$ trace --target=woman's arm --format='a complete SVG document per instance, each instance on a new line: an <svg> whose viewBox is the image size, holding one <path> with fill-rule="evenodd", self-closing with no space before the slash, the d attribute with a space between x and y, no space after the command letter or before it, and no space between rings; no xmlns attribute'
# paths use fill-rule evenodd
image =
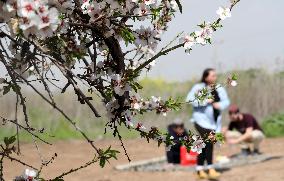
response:
<svg viewBox="0 0 284 181"><path fill-rule="evenodd" d="M217 89L220 99L220 101L216 103L213 104L213 107L222 111L226 109L230 104L230 100L229 99L226 91L224 87L221 87L217 88Z"/></svg>
<svg viewBox="0 0 284 181"><path fill-rule="evenodd" d="M226 109L230 104L230 100L229 99L226 91L223 87L219 87L218 89L217 87L217 91L220 98L220 101L215 103L213 103L213 107L216 109L218 109L222 111ZM222 129L222 125L221 118L220 116L217 121L217 127L215 131L218 133L220 133Z"/></svg>

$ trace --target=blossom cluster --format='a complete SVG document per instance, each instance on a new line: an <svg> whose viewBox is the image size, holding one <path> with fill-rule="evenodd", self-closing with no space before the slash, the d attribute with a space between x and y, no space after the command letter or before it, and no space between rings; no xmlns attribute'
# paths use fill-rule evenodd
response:
<svg viewBox="0 0 284 181"><path fill-rule="evenodd" d="M189 35L186 35L180 39L180 43L183 43L185 48L187 52L189 52L195 44L206 45L206 44L211 42L210 40L212 36L212 33L215 31L216 27L221 26L217 23L212 23L212 25L209 21L208 23L204 23L198 26L202 27L201 28L201 30L196 31L193 33ZM229 17L231 17L231 13L229 8L219 7L219 9L215 12L219 15L220 19L220 20L224 20Z"/></svg>
<svg viewBox="0 0 284 181"><path fill-rule="evenodd" d="M159 137L160 140L167 143L167 145L166 150L169 151L173 145L175 145L177 143L181 143L186 146L192 151L197 153L199 154L201 153L203 148L205 148L206 145L204 141L200 136L196 135L190 135L188 136L184 136L183 138L179 138L177 141L172 135L167 141L167 137Z"/></svg>
<svg viewBox="0 0 284 181"><path fill-rule="evenodd" d="M22 175L15 178L14 181L36 181L38 180L34 178L38 175L37 174L36 171L29 169L25 169L25 170Z"/></svg>
<svg viewBox="0 0 284 181"><path fill-rule="evenodd" d="M107 124L113 131L113 136L117 135L123 145L117 125L124 125L129 129L133 129L139 132L142 138L157 140L159 144L164 143L171 145L175 144L175 140L167 134L163 134L155 127L146 128L141 122L135 121L135 115L152 111L165 116L171 110L175 110L181 107L181 103L170 98L167 100L154 96L144 99L138 95L138 90L142 88L137 79L143 70L149 70L157 58L184 45L185 50L190 51L193 45L198 44L204 45L210 42L213 33L219 26L219 21L231 16L230 8L220 8L216 11L220 18L215 23L204 23L200 25L201 30L192 33L181 39L181 44L172 47L175 39L157 53L156 50L164 32L168 30L168 24L178 10L182 13L182 8L179 0L64 0L0 0L0 49L2 53L1 60L8 73L4 78L0 78L0 83L5 84L3 94L12 91L16 94L19 100L19 106L23 106L23 111L27 125L27 130L34 130L29 127L25 104L25 98L22 94L20 84L24 83L29 86L48 103L61 113L82 135L95 149L100 157L104 159L110 155L101 155L101 151L94 146L90 138L78 129L77 125L70 119L54 101L50 84L58 88L64 93L70 86L78 97L79 102L88 106L94 112L95 116L100 117L92 100L92 96L86 94L95 92L105 104L108 120ZM179 141L195 152L200 153L205 146L204 142L201 137L191 135ZM22 176L16 178L16 180L35 181L39 174L32 170L27 169ZM235 76L227 80L232 87L237 84ZM43 85L47 94L36 88L35 82ZM106 152L116 159L116 152L109 148ZM56 83L64 76L64 87ZM31 74L36 77L32 80L27 80ZM200 96L201 98L208 93L204 91ZM100 164L104 165L106 160L101 160ZM57 69L54 75L53 69ZM211 138L215 141L215 137Z"/></svg>
<svg viewBox="0 0 284 181"><path fill-rule="evenodd" d="M113 37L119 40L124 39L125 42L132 43L136 48L136 54L140 53L144 54L141 58L149 59L148 55L153 56L160 40L163 32L167 30L167 23L170 22L174 14L179 8L176 0L127 0L123 1L111 0L84 0L75 8L73 1L63 0L9 0L0 2L0 19L9 24L10 28L16 33L23 33L27 38L31 35L36 35L42 39L56 35L56 38L50 38L43 46L47 46L53 53L58 55L56 58L60 57L62 62L66 62L66 67L72 67L76 64L75 57L79 60L84 59L88 54L91 59L95 58L91 63L87 65L85 73L81 75L90 85L96 87L99 81L102 85L101 91L108 97L104 97L106 104L107 114L110 119L119 119L123 117L128 125L134 126L132 122L132 117L137 113L141 113L154 110L156 113L166 115L170 109L160 97L152 97L146 100L140 99L139 96L131 96L134 92L137 82L124 73L119 73L113 68L118 65L115 62L114 57L110 56L110 51L104 40L109 37ZM185 49L190 51L193 45L198 44L204 45L210 41L214 30L219 24L204 23L200 25L201 29L190 34L181 39ZM17 51L13 54L16 61L21 64L19 74L25 73L27 69L32 72L36 69L28 63L23 61L23 52ZM98 27L100 31L90 32L94 29L79 29L80 33L76 33L71 25L71 21L78 24L80 28L84 25ZM221 20L231 16L230 9L221 7L216 11ZM141 26L133 26L135 21L144 22ZM101 61L96 60L95 54L103 57ZM132 64L137 66L140 59ZM234 79L230 85L236 85ZM68 31L66 31L66 26L69 22ZM122 102L117 99L124 97ZM94 50L89 50L91 45ZM145 26L148 22L149 26ZM135 62L133 58L131 62Z"/></svg>
<svg viewBox="0 0 284 181"><path fill-rule="evenodd" d="M175 0L162 1L160 0L128 0L124 1L110 0L103 1L87 0L83 0L80 8L81 8L82 13L87 14L89 17L87 24L94 24L100 27L103 31L105 37L115 36L118 39L126 38L121 34L125 31L133 37L128 40L138 48L140 53L152 56L156 49L162 33L167 29L167 23L172 19L173 13L179 9ZM7 0L4 4L1 0L0 5L0 22L3 21L9 24L10 28L15 34L22 33L27 37L31 35L35 35L35 37L42 39L66 33L66 31L69 26L69 22L74 22L81 23L75 15L73 15L74 5L73 1L65 0ZM125 26L126 23L133 24L133 20L144 22L143 24L149 24L148 28L141 25L140 28L134 29L128 28L133 25Z"/></svg>
<svg viewBox="0 0 284 181"><path fill-rule="evenodd" d="M191 149L193 152L197 152L199 154L201 153L203 148L205 148L206 145L201 137L196 135L193 135L192 138L194 141L192 144Z"/></svg>
<svg viewBox="0 0 284 181"><path fill-rule="evenodd" d="M129 33L133 35L131 42L137 47L140 53L152 56L156 50L158 42L162 33L166 30L167 27L166 22L170 20L173 12L177 11L178 7L175 0L164 1L158 0L128 0L120 2L113 0L100 1L88 0L84 0L81 8L84 13L90 15L90 22L98 25L104 29L104 33L106 37L115 36L119 39L123 38L121 35L121 27L117 26L122 19L127 23L132 23L127 20L134 20L144 22L149 19L148 23L151 26L145 27L141 25L140 28L132 29L126 28ZM153 15L161 17L159 18L153 18Z"/></svg>
<svg viewBox="0 0 284 181"><path fill-rule="evenodd" d="M131 106L132 110L141 111L151 111L155 110L158 114L162 113L165 117L167 114L167 113L169 110L164 106L165 102L165 101L162 100L161 97L151 96L151 98L147 100L141 99L140 100L139 96L135 95L130 98Z"/></svg>
<svg viewBox="0 0 284 181"><path fill-rule="evenodd" d="M144 100L139 98L141 97L136 94L132 96L131 96L129 102L125 102L123 106L131 107L129 108L131 109L126 110L121 113L121 117L123 117L127 126L141 130L146 130L146 128L142 123L134 121L134 117L137 113L141 113L155 110L157 114L162 114L166 116L168 111L170 111L170 109L165 105L165 101L162 100L161 97L157 97L153 96L149 99L144 101ZM107 111L107 115L109 119L115 119L118 115L120 106L117 99L113 99L107 103L106 106ZM120 94L121 93L127 91L124 86L122 89L119 84L115 90L118 90Z"/></svg>
<svg viewBox="0 0 284 181"><path fill-rule="evenodd" d="M26 37L30 35L35 35L41 38L44 38L53 36L55 32L59 30L59 29L63 30L65 25L64 26L64 21L60 17L60 13L67 13L71 11L73 7L72 2L67 0L8 0L4 3L0 1L0 19L3 19L4 22L8 22L10 26L14 33L20 33L21 30Z"/></svg>

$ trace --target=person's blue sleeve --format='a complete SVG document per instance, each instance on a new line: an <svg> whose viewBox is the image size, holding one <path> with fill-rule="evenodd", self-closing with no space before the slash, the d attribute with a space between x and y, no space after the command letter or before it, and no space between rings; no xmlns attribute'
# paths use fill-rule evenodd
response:
<svg viewBox="0 0 284 181"><path fill-rule="evenodd" d="M222 120L221 122L222 118L221 117L223 116L219 116L217 120L216 127L216 131L215 129L216 133L221 133L222 127Z"/></svg>
<svg viewBox="0 0 284 181"><path fill-rule="evenodd" d="M198 84L197 84L195 85L194 85L190 92L188 94L186 98L186 102L190 103L194 107L206 106L207 104L207 102L205 101L201 101L196 99L196 95L202 88L203 87Z"/></svg>
<svg viewBox="0 0 284 181"><path fill-rule="evenodd" d="M219 101L220 109L221 111L225 110L230 104L230 100L229 99L226 91L224 87L221 87L217 88L217 89L220 99L220 103Z"/></svg>

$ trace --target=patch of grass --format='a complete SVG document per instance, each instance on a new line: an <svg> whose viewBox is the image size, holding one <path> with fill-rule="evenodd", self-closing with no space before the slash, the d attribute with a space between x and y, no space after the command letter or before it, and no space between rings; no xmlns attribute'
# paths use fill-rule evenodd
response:
<svg viewBox="0 0 284 181"><path fill-rule="evenodd" d="M32 132L37 135L41 138L47 141L65 140L76 139L82 139L82 135L77 131L75 129L66 119L60 116L54 116L50 115L47 111L42 110L41 108L37 108L33 107L33 108L29 110L29 115L30 123L31 127L35 128L40 129L44 128L44 133L40 133L39 131ZM113 138L112 130L107 129L107 133L104 133L104 120L96 120L96 122L89 123L86 118L82 118L82 120L76 120L77 125L92 139ZM12 135L16 135L16 125L7 123L7 125L0 127L0 140L3 140L5 136ZM125 139L130 139L139 137L138 133L134 131L130 131L124 127L119 128L121 136ZM21 129L19 130L20 142L32 142L32 136L25 130ZM25 125L25 122L20 124Z"/></svg>
<svg viewBox="0 0 284 181"><path fill-rule="evenodd" d="M271 116L263 121L262 126L263 129L266 136L269 137L279 137L284 136L284 114L276 114L272 116Z"/></svg>

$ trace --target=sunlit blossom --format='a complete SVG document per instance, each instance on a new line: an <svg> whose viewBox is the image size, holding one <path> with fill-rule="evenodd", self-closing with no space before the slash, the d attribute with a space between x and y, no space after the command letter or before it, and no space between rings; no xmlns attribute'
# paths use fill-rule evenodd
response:
<svg viewBox="0 0 284 181"><path fill-rule="evenodd" d="M231 17L231 12L229 8L219 7L217 11L216 12L219 16L221 20L225 20L226 18Z"/></svg>

